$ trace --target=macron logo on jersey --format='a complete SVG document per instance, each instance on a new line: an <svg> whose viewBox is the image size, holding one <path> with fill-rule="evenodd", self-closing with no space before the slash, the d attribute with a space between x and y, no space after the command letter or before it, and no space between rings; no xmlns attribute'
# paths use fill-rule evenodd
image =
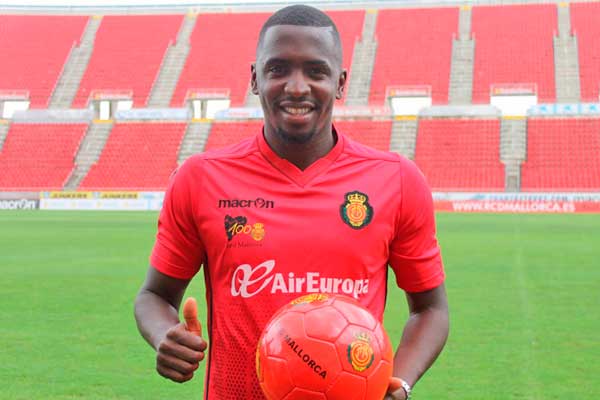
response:
<svg viewBox="0 0 600 400"><path fill-rule="evenodd" d="M356 279L333 277L323 277L317 272L307 272L301 276L297 276L292 272L285 274L274 272L275 260L268 260L254 267L248 264L243 264L237 267L233 274L231 285L231 294L235 297L250 298L265 290L272 294L332 293L341 293L355 297L368 293L368 279Z"/></svg>

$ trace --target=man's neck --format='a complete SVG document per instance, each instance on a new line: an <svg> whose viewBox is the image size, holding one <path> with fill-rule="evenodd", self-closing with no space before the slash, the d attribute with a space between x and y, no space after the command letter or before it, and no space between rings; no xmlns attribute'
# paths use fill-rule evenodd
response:
<svg viewBox="0 0 600 400"><path fill-rule="evenodd" d="M300 170L304 170L321 158L328 154L335 145L337 140L336 136L331 130L327 133L318 134L306 143L296 143L284 140L275 133L269 133L265 128L264 136L266 141L273 151L280 157L297 166Z"/></svg>

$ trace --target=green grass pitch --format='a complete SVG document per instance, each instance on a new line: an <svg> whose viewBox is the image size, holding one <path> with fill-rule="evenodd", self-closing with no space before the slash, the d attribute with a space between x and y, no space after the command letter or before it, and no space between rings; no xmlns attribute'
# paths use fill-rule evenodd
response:
<svg viewBox="0 0 600 400"><path fill-rule="evenodd" d="M447 286L451 310L451 334L443 354L435 365L415 388L414 399L477 399L596 399L600 393L600 215L493 215L439 214L438 230L448 277ZM191 382L181 385L164 380L155 373L153 352L138 335L133 318L133 299L145 275L147 260L154 238L156 213L98 212L22 212L2 211L0 215L0 399L14 400L131 399L201 399L202 372ZM396 346L406 316L404 294L390 286L385 324ZM201 299L204 295L200 279L195 279L187 293Z"/></svg>

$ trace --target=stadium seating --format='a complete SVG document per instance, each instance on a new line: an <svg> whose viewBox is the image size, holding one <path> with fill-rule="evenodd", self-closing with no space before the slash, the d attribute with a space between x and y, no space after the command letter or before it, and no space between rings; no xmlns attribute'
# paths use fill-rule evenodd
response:
<svg viewBox="0 0 600 400"><path fill-rule="evenodd" d="M472 8L472 34L475 40L475 52L473 86L473 103L490 103L490 87L494 84L536 84L539 102L554 102L556 98L553 51L553 35L558 30L556 5L551 4L543 5L524 5L478 6Z"/></svg>
<svg viewBox="0 0 600 400"><path fill-rule="evenodd" d="M600 3L596 2L588 3L570 3L570 10L572 29L577 38L578 46L580 76L581 94L582 101L598 102L600 93Z"/></svg>
<svg viewBox="0 0 600 400"><path fill-rule="evenodd" d="M121 123L114 126L98 162L94 164L80 185L80 189L91 190L165 190L169 176L177 166L177 160L178 150L184 135L186 127L186 123Z"/></svg>
<svg viewBox="0 0 600 400"><path fill-rule="evenodd" d="M4 144L0 152L0 190L28 191L49 190L61 190L74 167L74 157L87 128L87 124L22 124L12 123Z"/></svg>
<svg viewBox="0 0 600 400"><path fill-rule="evenodd" d="M359 120L352 121L344 120L340 120L333 122L337 130L354 140L358 142L379 150L385 151L389 151L390 147L390 143L392 123L391 121L381 121Z"/></svg>
<svg viewBox="0 0 600 400"><path fill-rule="evenodd" d="M263 124L262 120L253 120L255 121L233 122L216 122L212 124L211 130L206 143L205 150L212 150L221 148L238 142L244 139L255 136L262 128Z"/></svg>
<svg viewBox="0 0 600 400"><path fill-rule="evenodd" d="M231 104L234 108L244 104L250 81L250 65L255 59L256 43L261 26L270 14L266 13L250 13L234 14L208 14L199 16L193 33L191 37L191 50L179 80L179 82L171 102L171 106L180 107L184 103L187 92L191 89L228 89L230 93ZM329 13L336 23L341 34L344 47L344 64L349 70L356 38L361 34L364 15L364 11L335 11Z"/></svg>
<svg viewBox="0 0 600 400"><path fill-rule="evenodd" d="M73 103L73 107L85 107L92 90L105 90L132 91L134 106L141 107L145 105L153 84L158 74L161 63L170 42L175 42L178 32L183 20L183 15L137 15L133 16L104 16L96 35L93 53L81 82L78 93Z"/></svg>
<svg viewBox="0 0 600 400"><path fill-rule="evenodd" d="M425 85L431 87L433 104L443 104L448 102L448 96L453 37L458 30L458 7L445 8L379 10L376 32L378 45L372 78L369 102L375 105L381 105L385 102L386 86L418 86Z"/></svg>
<svg viewBox="0 0 600 400"><path fill-rule="evenodd" d="M0 62L0 91L28 91L30 96L30 108L42 108L46 107L72 48L80 40L88 20L87 16L48 16L26 15L0 15L0 46L3 62Z"/></svg>
<svg viewBox="0 0 600 400"><path fill-rule="evenodd" d="M421 119L419 122L415 154L415 161L426 177L432 189L436 191L504 191L504 184L505 178L504 167L500 161L500 122L496 119Z"/></svg>
<svg viewBox="0 0 600 400"><path fill-rule="evenodd" d="M527 135L527 161L522 165L521 174L521 191L600 191L600 118L566 118L552 119L533 118L528 120Z"/></svg>

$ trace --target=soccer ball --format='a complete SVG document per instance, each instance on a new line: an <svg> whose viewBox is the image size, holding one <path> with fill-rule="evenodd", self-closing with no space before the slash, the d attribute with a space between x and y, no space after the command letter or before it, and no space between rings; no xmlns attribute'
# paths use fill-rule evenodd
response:
<svg viewBox="0 0 600 400"><path fill-rule="evenodd" d="M393 369L393 353L390 341L383 327L371 313L352 298L340 295L312 294L297 298L277 311L267 325L258 343L256 354L256 369L261 388L268 400L379 400L385 396Z"/></svg>

